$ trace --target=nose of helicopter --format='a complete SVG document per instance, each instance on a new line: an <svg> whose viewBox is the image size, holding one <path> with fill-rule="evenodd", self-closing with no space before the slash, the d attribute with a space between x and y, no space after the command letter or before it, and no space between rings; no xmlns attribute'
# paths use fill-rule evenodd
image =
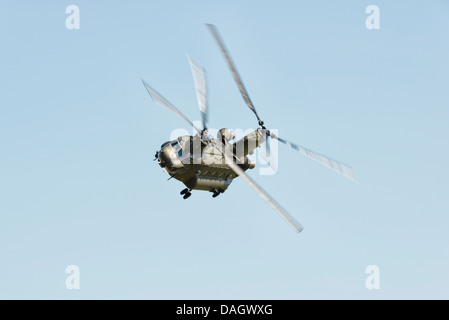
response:
<svg viewBox="0 0 449 320"><path fill-rule="evenodd" d="M158 164L163 168L167 166L167 163L168 165L170 161L170 157L165 150L160 150L157 152L157 156Z"/></svg>

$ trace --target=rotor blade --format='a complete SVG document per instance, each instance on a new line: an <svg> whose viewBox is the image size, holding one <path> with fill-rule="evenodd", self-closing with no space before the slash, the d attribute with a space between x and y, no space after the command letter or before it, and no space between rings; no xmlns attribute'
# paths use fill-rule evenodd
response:
<svg viewBox="0 0 449 320"><path fill-rule="evenodd" d="M142 81L146 89L155 102L161 106L165 107L166 108L185 121L191 126L199 133L201 132L190 120L175 107L147 84L143 79Z"/></svg>
<svg viewBox="0 0 449 320"><path fill-rule="evenodd" d="M203 130L207 130L207 124L206 126L207 118L207 97L206 84L205 73L204 68L188 55L189 62L193 76L199 108L202 115Z"/></svg>
<svg viewBox="0 0 449 320"><path fill-rule="evenodd" d="M276 139L281 142L300 152L309 158L337 172L341 174L352 181L358 183L354 170L350 167L335 160L329 158L325 156L314 152L310 150L298 145L278 137L270 132L270 137Z"/></svg>
<svg viewBox="0 0 449 320"><path fill-rule="evenodd" d="M207 26L214 37L220 48L226 60L239 89L242 96L245 102L248 106L254 113L259 121L261 121L251 100L246 90L234 64L227 49L226 48L223 41L220 36L216 27L211 24L207 24Z"/></svg>
<svg viewBox="0 0 449 320"><path fill-rule="evenodd" d="M237 175L238 175L247 183L265 200L286 220L290 223L290 224L297 232L301 232L303 229L302 225L298 222L287 212L283 208L266 192L235 163L234 162L232 157L226 154L226 152L222 152L225 158L226 162Z"/></svg>

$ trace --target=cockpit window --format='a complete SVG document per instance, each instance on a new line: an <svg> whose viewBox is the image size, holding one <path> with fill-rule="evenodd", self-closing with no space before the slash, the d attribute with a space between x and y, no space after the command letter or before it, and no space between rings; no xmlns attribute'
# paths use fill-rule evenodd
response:
<svg viewBox="0 0 449 320"><path fill-rule="evenodd" d="M178 141L175 142L171 144L171 145L176 152L180 149L181 149L181 146Z"/></svg>
<svg viewBox="0 0 449 320"><path fill-rule="evenodd" d="M170 145L170 143L169 142L165 142L161 147L161 150Z"/></svg>

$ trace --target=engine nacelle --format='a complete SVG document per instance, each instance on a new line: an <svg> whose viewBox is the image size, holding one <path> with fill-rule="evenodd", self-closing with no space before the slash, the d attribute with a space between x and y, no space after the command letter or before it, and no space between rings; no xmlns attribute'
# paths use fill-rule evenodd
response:
<svg viewBox="0 0 449 320"><path fill-rule="evenodd" d="M219 130L218 134L218 138L223 141L228 142L234 139L235 137L235 136L234 132L226 128L223 128Z"/></svg>

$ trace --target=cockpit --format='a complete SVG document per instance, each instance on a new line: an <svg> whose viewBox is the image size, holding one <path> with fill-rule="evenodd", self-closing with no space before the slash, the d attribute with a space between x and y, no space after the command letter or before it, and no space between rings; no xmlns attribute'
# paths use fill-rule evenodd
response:
<svg viewBox="0 0 449 320"><path fill-rule="evenodd" d="M172 147L175 153L177 153L178 157L181 157L182 155L182 150L181 141L178 140L172 143L171 144Z"/></svg>
<svg viewBox="0 0 449 320"><path fill-rule="evenodd" d="M174 155L178 158L182 158L183 154L188 155L188 152L183 152L183 149L188 148L188 143L186 142L190 141L190 136L182 136L175 139L177 140L168 141L161 145L161 153L167 154L165 155L170 158L171 156L169 155ZM171 147L169 148L166 147Z"/></svg>

